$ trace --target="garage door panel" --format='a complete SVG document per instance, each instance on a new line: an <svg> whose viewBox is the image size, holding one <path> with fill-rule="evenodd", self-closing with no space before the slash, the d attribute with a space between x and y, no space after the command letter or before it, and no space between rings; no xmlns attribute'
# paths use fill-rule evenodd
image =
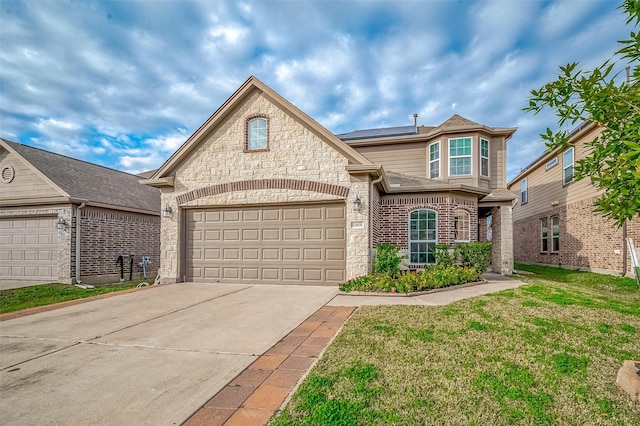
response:
<svg viewBox="0 0 640 426"><path fill-rule="evenodd" d="M282 206L260 206L240 208L186 211L186 229L193 228L202 232L186 232L186 272L188 280L201 281L256 282L298 284L336 284L344 280L346 259L345 218L345 203ZM220 219L216 221L206 221L207 217Z"/></svg>
<svg viewBox="0 0 640 426"><path fill-rule="evenodd" d="M221 221L221 212L217 211L209 211L204 214L205 222L210 223L216 223Z"/></svg>

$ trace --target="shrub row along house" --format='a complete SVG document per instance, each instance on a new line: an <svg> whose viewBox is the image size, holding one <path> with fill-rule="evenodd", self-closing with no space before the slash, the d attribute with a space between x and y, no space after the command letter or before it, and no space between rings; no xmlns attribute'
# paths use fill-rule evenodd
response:
<svg viewBox="0 0 640 426"><path fill-rule="evenodd" d="M120 267L116 260L121 255L128 280L130 264L129 256L133 254L134 276L139 277L143 271L138 265L143 255L152 258L149 272L152 280L159 265L160 203L160 191L138 183L140 177L9 141L0 138L0 280L46 282L83 283L114 282L120 278Z"/></svg>
<svg viewBox="0 0 640 426"><path fill-rule="evenodd" d="M257 79L251 76L144 184L161 189L163 214L161 230L161 276L164 283L186 281L213 282L217 281L288 284L335 284L369 272L376 244L383 242L394 244L408 254L410 264L421 265L432 261L435 243L486 240L487 217L492 217L493 269L501 273L512 273L512 207L515 197L506 187L506 142L517 129L484 126L456 115L436 127L412 126L360 131L334 135Z"/></svg>
<svg viewBox="0 0 640 426"><path fill-rule="evenodd" d="M595 139L603 129L595 123L590 122L582 125L573 131L570 140L571 146L563 150L557 149L545 153L522 171L508 184L508 188L519 198L513 214L515 260L520 262L559 266L612 274L633 274L632 264L625 240L629 236L637 244L640 240L640 215L619 228L614 226L612 221L593 212L594 202L601 192L586 179L574 182L574 169L578 161L590 153L584 143Z"/></svg>

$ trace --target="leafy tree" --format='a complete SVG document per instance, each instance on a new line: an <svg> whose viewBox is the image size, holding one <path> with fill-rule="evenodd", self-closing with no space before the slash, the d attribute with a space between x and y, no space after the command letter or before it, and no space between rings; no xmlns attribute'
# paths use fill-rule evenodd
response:
<svg viewBox="0 0 640 426"><path fill-rule="evenodd" d="M575 179L579 180L588 177L593 185L605 191L595 203L596 211L612 219L618 227L626 221L640 215L640 32L632 31L629 39L620 41L621 47L610 59L592 70L584 71L577 62L559 68L561 72L556 81L548 83L537 90L532 90L529 105L523 110L537 113L546 108L553 109L561 129L564 125L590 121L596 123L603 129L598 137L586 144L590 152L589 156L578 161L575 170ZM555 131L548 129L541 136L550 150L569 146L570 133L566 131ZM640 0L625 0L619 7L628 16L626 24L632 24L636 31L640 23ZM630 76L628 83L620 71L614 72L619 66L629 64Z"/></svg>

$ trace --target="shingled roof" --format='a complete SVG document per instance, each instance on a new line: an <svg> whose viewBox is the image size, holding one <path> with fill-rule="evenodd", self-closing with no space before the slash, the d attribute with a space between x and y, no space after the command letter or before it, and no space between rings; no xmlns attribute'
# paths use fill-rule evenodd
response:
<svg viewBox="0 0 640 426"><path fill-rule="evenodd" d="M140 210L160 214L161 202L159 190L139 183L140 177L134 175L54 153L37 148L2 139L9 148L48 178L72 199L128 209Z"/></svg>

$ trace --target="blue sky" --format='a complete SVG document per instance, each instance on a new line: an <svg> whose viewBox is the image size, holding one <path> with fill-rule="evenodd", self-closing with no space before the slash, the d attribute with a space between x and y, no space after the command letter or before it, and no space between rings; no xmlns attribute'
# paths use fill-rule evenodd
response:
<svg viewBox="0 0 640 426"><path fill-rule="evenodd" d="M492 127L520 127L508 146L508 179L542 153L545 148L538 135L557 121L549 112L535 116L521 110L528 102L529 92L556 78L558 66L577 60L587 69L608 60L631 30L617 7L621 1L598 0L548 1L507 0L483 2L463 1L10 1L0 1L0 137L134 173L159 167L249 76L254 75L336 134L357 129L413 124L412 113L419 113L418 124L437 125L455 113Z"/></svg>

